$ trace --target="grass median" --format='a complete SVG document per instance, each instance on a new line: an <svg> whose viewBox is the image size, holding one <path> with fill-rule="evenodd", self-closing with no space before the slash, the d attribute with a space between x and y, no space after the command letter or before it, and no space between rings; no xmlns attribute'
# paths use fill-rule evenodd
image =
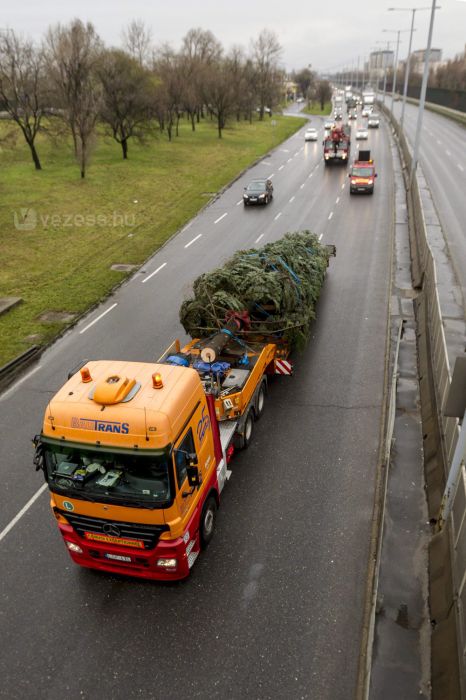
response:
<svg viewBox="0 0 466 700"><path fill-rule="evenodd" d="M3 263L0 269L0 297L21 297L22 303L0 317L0 366L35 344L47 344L70 323L70 317L79 315L108 294L128 273L111 270L113 264L140 265L208 202L210 198L246 167L301 127L307 120L291 117L276 116L262 121L233 123L224 130L222 140L218 139L215 124L207 121L198 125L193 133L189 123L181 123L179 136L170 143L163 135L144 144L129 143L129 160L123 161L119 145L103 135L99 136L86 179L81 181L70 143L56 143L43 134L36 140L44 171L35 171L27 148L18 137L15 146L4 136L14 128L10 123L0 122L0 235ZM59 320L49 313L69 314L68 319ZM40 319L48 312L47 320Z"/></svg>

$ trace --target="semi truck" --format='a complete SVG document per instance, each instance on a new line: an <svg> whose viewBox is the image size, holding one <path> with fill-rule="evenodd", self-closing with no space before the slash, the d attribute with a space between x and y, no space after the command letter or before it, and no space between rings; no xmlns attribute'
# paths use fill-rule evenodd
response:
<svg viewBox="0 0 466 700"><path fill-rule="evenodd" d="M339 126L334 126L326 136L323 142L323 152L325 165L329 165L331 163L342 163L346 165L348 161L350 149L350 129L349 125L343 125Z"/></svg>
<svg viewBox="0 0 466 700"><path fill-rule="evenodd" d="M212 539L222 492L231 473L230 462L236 451L247 447L251 442L255 423L263 414L270 375L290 375L293 369L288 341L276 333L268 335L251 331L249 312L227 313L223 327L207 337L195 338L183 346L176 339L156 362L134 362L103 360L90 361L70 372L68 379L46 406L41 433L34 437L36 470L42 470L49 487L51 508L68 551L76 564L101 571L157 580L177 580L187 577L195 561ZM329 245L327 259L337 251Z"/></svg>

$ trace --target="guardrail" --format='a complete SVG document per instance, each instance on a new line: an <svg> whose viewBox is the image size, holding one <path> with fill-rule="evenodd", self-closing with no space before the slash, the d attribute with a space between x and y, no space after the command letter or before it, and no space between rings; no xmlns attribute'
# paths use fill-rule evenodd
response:
<svg viewBox="0 0 466 700"><path fill-rule="evenodd" d="M437 275L435 257L429 244L419 185L417 177L409 181L412 157L408 142L391 112L382 104L381 109L390 121L395 131L406 166L407 199L413 226L414 238L412 242L412 265L413 285L421 290L422 300L426 306L430 352L429 358L432 372L441 438L444 468L447 475L450 469L459 434L458 419L444 416L443 411L451 382L451 373L437 282ZM451 571L448 562L448 545L434 542L432 549L436 548L441 560L431 573L437 579L434 583L431 579L431 587L437 589L445 589L451 582L453 590L442 590L441 610L445 620L449 615L453 606L456 616L456 629L460 678L463 696L466 688L466 473L464 465L454 500L451 519L446 530L447 542L450 541Z"/></svg>
<svg viewBox="0 0 466 700"><path fill-rule="evenodd" d="M16 377L28 366L38 359L45 348L35 345L30 348L0 368L0 389L3 389L13 382Z"/></svg>

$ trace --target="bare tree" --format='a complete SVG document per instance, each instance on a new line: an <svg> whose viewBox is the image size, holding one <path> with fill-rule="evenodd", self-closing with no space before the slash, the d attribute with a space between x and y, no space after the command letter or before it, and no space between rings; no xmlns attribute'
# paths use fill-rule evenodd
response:
<svg viewBox="0 0 466 700"><path fill-rule="evenodd" d="M199 123L202 112L202 84L204 71L213 63L220 60L223 52L222 46L211 31L194 28L188 31L182 41L181 58L183 65L183 73L185 80L185 107L190 117L193 131L195 127L195 120Z"/></svg>
<svg viewBox="0 0 466 700"><path fill-rule="evenodd" d="M159 52L154 66L154 70L159 79L161 84L159 88L157 116L160 125L161 122L160 115L161 111L163 112L163 125L167 132L168 138L171 142L174 127L177 137L179 130L179 119L182 112L183 96L183 91L185 84L183 76L183 65L180 56L173 51L170 46L164 46Z"/></svg>
<svg viewBox="0 0 466 700"><path fill-rule="evenodd" d="M102 120L109 128L113 138L121 145L124 160L128 155L128 140L132 137L142 140L145 132L147 132L151 116L154 112L154 84L148 71L139 65L137 61L121 50L108 50L101 57L97 71L103 87L100 116Z"/></svg>
<svg viewBox="0 0 466 700"><path fill-rule="evenodd" d="M49 30L47 35L48 57L50 76L55 86L62 113L67 122L73 137L74 149L80 168L81 178L84 178L94 140L95 128L99 113L101 100L101 87L95 70L102 48L101 42L92 24L84 24L76 18L66 27L59 25Z"/></svg>
<svg viewBox="0 0 466 700"><path fill-rule="evenodd" d="M329 81L325 80L318 80L316 87L316 96L320 104L321 109L323 112L326 103L331 99L332 93L332 89Z"/></svg>
<svg viewBox="0 0 466 700"><path fill-rule="evenodd" d="M36 170L41 170L41 165L35 144L35 140L41 126L41 121L44 114L45 98L44 62L42 51L38 49L28 40L20 38L10 29L0 35L0 100L3 104L3 108L18 125L29 147Z"/></svg>
<svg viewBox="0 0 466 700"><path fill-rule="evenodd" d="M225 127L228 116L232 113L235 104L233 87L229 79L230 73L230 62L224 59L220 60L210 65L205 71L203 77L202 89L205 103L212 114L217 120L218 136L222 139L222 131Z"/></svg>
<svg viewBox="0 0 466 700"><path fill-rule="evenodd" d="M277 36L274 32L264 29L256 40L252 42L252 46L253 60L255 72L255 83L257 96L259 103L259 116L262 121L265 109L268 105L271 109L279 101L280 91L283 76L283 72L280 70L279 63L282 53L282 49Z"/></svg>
<svg viewBox="0 0 466 700"><path fill-rule="evenodd" d="M152 42L152 30L140 19L132 21L127 28L122 33L123 44L125 49L129 52L132 57L136 59L141 67L148 63Z"/></svg>

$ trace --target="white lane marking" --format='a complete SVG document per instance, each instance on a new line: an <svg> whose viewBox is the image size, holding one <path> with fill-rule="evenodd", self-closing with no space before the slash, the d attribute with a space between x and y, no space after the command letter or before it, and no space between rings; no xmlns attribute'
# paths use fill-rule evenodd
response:
<svg viewBox="0 0 466 700"><path fill-rule="evenodd" d="M193 222L189 222L181 231L180 233L184 233L186 231L191 227Z"/></svg>
<svg viewBox="0 0 466 700"><path fill-rule="evenodd" d="M7 398L22 384L40 369L41 369L42 365L39 365L33 369L17 381L8 389L0 396L0 401L1 401Z"/></svg>
<svg viewBox="0 0 466 700"><path fill-rule="evenodd" d="M293 157L295 157L300 154L298 153L301 151L297 151L297 153L296 151Z"/></svg>
<svg viewBox="0 0 466 700"><path fill-rule="evenodd" d="M184 246L185 249L189 247L203 235L201 234L199 234Z"/></svg>
<svg viewBox="0 0 466 700"><path fill-rule="evenodd" d="M255 241L255 243L257 243L263 238L264 234L262 234L264 233L260 234L258 238Z"/></svg>
<svg viewBox="0 0 466 700"><path fill-rule="evenodd" d="M264 165L267 165L268 166L272 164L271 162L262 161L263 166Z"/></svg>
<svg viewBox="0 0 466 700"><path fill-rule="evenodd" d="M328 220L330 220L333 216L333 212L330 212L329 217L328 215Z"/></svg>
<svg viewBox="0 0 466 700"><path fill-rule="evenodd" d="M162 269L168 264L166 262L162 264L154 271L148 276L142 280L142 282L143 284L147 282L148 281Z"/></svg>
<svg viewBox="0 0 466 700"><path fill-rule="evenodd" d="M303 189L305 185L305 183L304 183L300 185L300 189Z"/></svg>
<svg viewBox="0 0 466 700"><path fill-rule="evenodd" d="M318 241L319 239L319 242L322 240L323 234L322 232L319 236Z"/></svg>
<svg viewBox="0 0 466 700"><path fill-rule="evenodd" d="M308 179L310 179L313 175L312 171L308 176Z"/></svg>
<svg viewBox="0 0 466 700"><path fill-rule="evenodd" d="M346 183L343 183L341 189L343 190L345 187Z"/></svg>
<svg viewBox="0 0 466 700"><path fill-rule="evenodd" d="M274 220L277 220L282 214L282 212L280 212L275 216Z"/></svg>
<svg viewBox="0 0 466 700"><path fill-rule="evenodd" d="M337 197L336 200L336 202L334 203L338 204L340 200L340 197Z"/></svg>
<svg viewBox="0 0 466 700"><path fill-rule="evenodd" d="M295 197L296 196L292 196L289 201L289 203L292 203L294 201Z"/></svg>
<svg viewBox="0 0 466 700"><path fill-rule="evenodd" d="M442 142L439 140L437 140L437 144L440 145L442 145Z"/></svg>
<svg viewBox="0 0 466 700"><path fill-rule="evenodd" d="M119 304L115 303L114 304L101 314L95 319L91 322L83 329L80 332L81 335L85 332L105 316L115 308L115 307Z"/></svg>
<svg viewBox="0 0 466 700"><path fill-rule="evenodd" d="M214 224L216 224L226 217L228 214L228 212L226 212L223 214L218 218L214 221Z"/></svg>
<svg viewBox="0 0 466 700"><path fill-rule="evenodd" d="M288 161L288 163L292 161L292 158L288 158L287 163Z"/></svg>
<svg viewBox="0 0 466 700"><path fill-rule="evenodd" d="M280 151L285 153L289 153L289 149L280 149Z"/></svg>
<svg viewBox="0 0 466 700"><path fill-rule="evenodd" d="M282 165L277 169L280 171L286 166Z"/></svg>
<svg viewBox="0 0 466 700"><path fill-rule="evenodd" d="M451 157L451 152L447 150L446 151L446 155L449 157Z"/></svg>
<svg viewBox="0 0 466 700"><path fill-rule="evenodd" d="M461 164L457 164L457 167L463 172L464 172L464 168Z"/></svg>
<svg viewBox="0 0 466 700"><path fill-rule="evenodd" d="M236 206L239 206L243 201L243 199L239 200L236 204Z"/></svg>
<svg viewBox="0 0 466 700"><path fill-rule="evenodd" d="M22 517L33 504L47 488L48 484L44 483L41 487L32 497L18 513L3 530L0 534L0 542Z"/></svg>
<svg viewBox="0 0 466 700"><path fill-rule="evenodd" d="M274 173L271 174L271 176L270 174L268 179L272 179L274 177Z"/></svg>

